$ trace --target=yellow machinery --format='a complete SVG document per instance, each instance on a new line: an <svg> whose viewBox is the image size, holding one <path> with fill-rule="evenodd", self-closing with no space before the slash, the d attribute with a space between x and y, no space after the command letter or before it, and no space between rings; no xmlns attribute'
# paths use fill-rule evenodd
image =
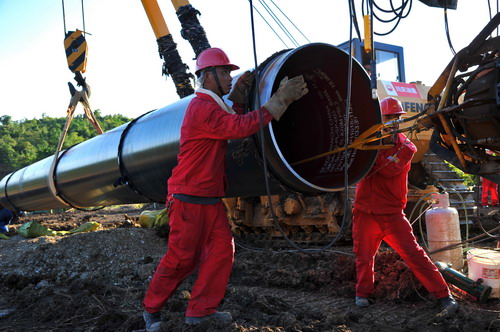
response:
<svg viewBox="0 0 500 332"><path fill-rule="evenodd" d="M402 117L403 119L411 117L421 112L426 108L427 102L427 94L431 87L425 85L420 82L410 83L394 82L379 80L377 86L377 92L380 100L390 96L398 99L401 103L406 113ZM414 131L407 134L411 140L417 147L417 152L412 160L413 163L417 163L421 161L424 155L428 152L430 139L432 134L432 130L418 131ZM413 125L414 121L402 124L401 128L406 128Z"/></svg>

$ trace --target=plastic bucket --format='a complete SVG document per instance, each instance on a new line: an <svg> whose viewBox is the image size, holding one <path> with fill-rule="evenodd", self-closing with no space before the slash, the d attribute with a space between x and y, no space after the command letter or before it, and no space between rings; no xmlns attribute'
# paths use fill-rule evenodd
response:
<svg viewBox="0 0 500 332"><path fill-rule="evenodd" d="M500 251L485 249L472 249L467 252L468 268L468 277L473 280L483 279L483 284L490 286L492 290L490 297L495 298L500 298Z"/></svg>

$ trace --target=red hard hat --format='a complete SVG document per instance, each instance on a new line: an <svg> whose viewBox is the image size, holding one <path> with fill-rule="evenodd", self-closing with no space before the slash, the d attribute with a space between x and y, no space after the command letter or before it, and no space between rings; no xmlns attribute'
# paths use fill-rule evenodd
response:
<svg viewBox="0 0 500 332"><path fill-rule="evenodd" d="M233 64L231 64L229 59L225 52L219 48L208 48L199 54L199 56L197 57L195 74L198 75L201 70L209 67L222 66L227 66L231 67L231 70L236 70L240 68Z"/></svg>
<svg viewBox="0 0 500 332"><path fill-rule="evenodd" d="M385 97L380 103L381 108L382 110L382 114L385 115L399 114L399 115L403 114L407 114L406 113L403 109L401 104L400 101L395 98L391 97Z"/></svg>

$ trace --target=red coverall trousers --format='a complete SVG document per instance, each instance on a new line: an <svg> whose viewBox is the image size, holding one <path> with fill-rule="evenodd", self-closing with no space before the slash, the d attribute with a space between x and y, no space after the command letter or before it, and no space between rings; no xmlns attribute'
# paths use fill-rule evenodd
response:
<svg viewBox="0 0 500 332"><path fill-rule="evenodd" d="M424 250L419 246L414 235L410 224L403 213L399 214L394 214L378 215L365 213L358 209L353 209L353 223L352 234L354 242L354 251L356 255L356 269L357 275L356 296L365 297L369 297L372 293L374 289L374 259L377 251L382 241L383 240L399 253L402 258L425 288L436 298L439 299L450 295L448 287L440 272L428 257Z"/></svg>
<svg viewBox="0 0 500 332"><path fill-rule="evenodd" d="M152 313L160 311L167 301L182 282L186 278L199 266L198 278L193 286L186 313L187 317L201 317L215 313L217 308L224 296L234 260L234 244L224 206L222 202L212 205L191 204L175 199L169 211L170 221L170 231L168 243L168 250L160 262L150 284L144 299L143 305L146 311Z"/></svg>
<svg viewBox="0 0 500 332"><path fill-rule="evenodd" d="M491 204L491 206L495 206L499 204L498 189L498 184L485 178L481 178L482 180L482 206L490 205L488 202L488 193L490 194Z"/></svg>

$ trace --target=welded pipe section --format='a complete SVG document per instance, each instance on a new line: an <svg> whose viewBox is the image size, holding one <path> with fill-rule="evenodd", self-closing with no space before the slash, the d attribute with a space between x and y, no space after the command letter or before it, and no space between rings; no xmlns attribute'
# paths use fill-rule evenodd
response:
<svg viewBox="0 0 500 332"><path fill-rule="evenodd" d="M263 129L263 136L259 133L245 139L230 141L227 156L227 197L238 197L261 196L267 193L264 176L262 155L266 156L270 177L269 181L271 194L279 194L294 191L313 194L342 190L345 186L344 179L346 154L342 152L293 167L294 162L332 150L345 145L345 126L349 128L347 139L349 143L371 126L382 121L378 101L372 99L369 78L359 63L353 60L352 84L352 96L348 121L346 121L346 103L349 56L343 51L331 45L318 43L303 46L277 55L265 62L259 70L259 92L250 102L249 109L255 109L266 102L277 89L282 78L303 75L308 85L309 93L291 105L279 122L274 121ZM69 207L90 207L149 202L164 202L167 191L167 180L176 164L179 148L180 130L186 109L194 94L163 108L147 113L130 122L70 148L59 155L57 165L53 174L48 174L53 158L47 158L8 175L0 181L0 203L8 208L29 211ZM347 150L348 185L356 183L368 172L374 162L377 152L373 150ZM48 186L48 176L53 176L58 195L67 205L52 195ZM260 146L264 139L264 151ZM204 161L199 160L201 168Z"/></svg>

